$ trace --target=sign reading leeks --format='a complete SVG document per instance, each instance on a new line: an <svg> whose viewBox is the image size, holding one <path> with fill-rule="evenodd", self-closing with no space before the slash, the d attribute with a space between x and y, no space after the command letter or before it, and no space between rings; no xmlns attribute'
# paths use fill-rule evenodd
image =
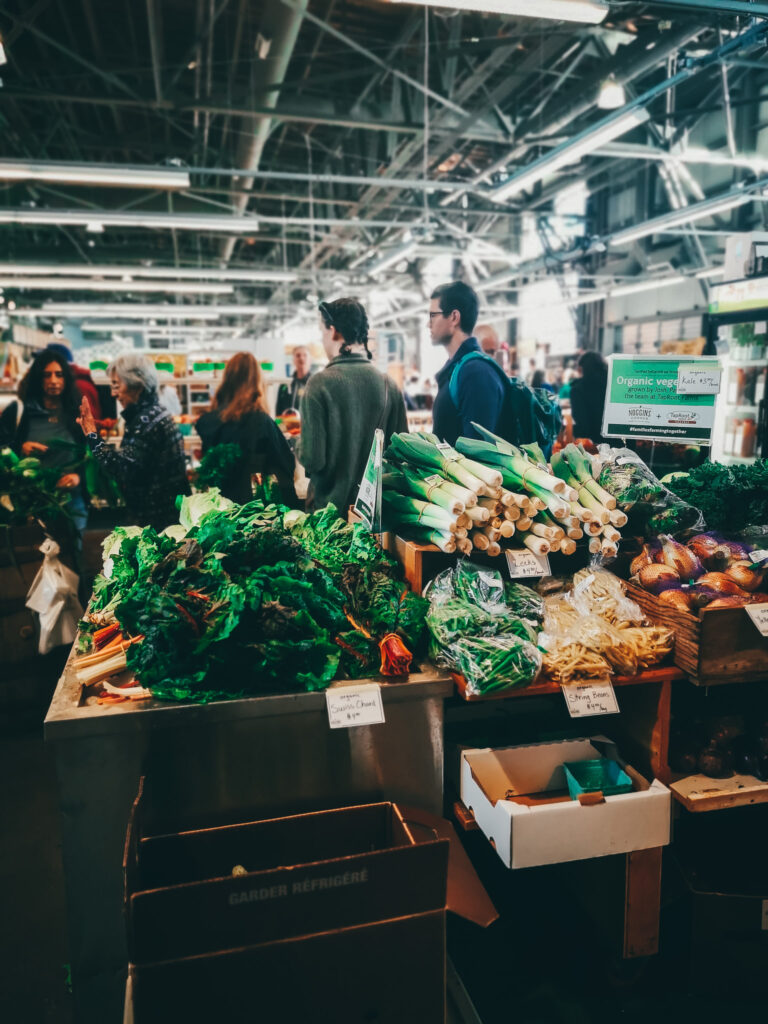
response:
<svg viewBox="0 0 768 1024"><path fill-rule="evenodd" d="M710 445L714 421L716 395L712 386L719 386L717 357L656 356L647 358L618 355L608 357L609 368L602 431L605 437L633 438L674 443Z"/></svg>
<svg viewBox="0 0 768 1024"><path fill-rule="evenodd" d="M365 471L354 506L354 510L361 518L372 533L381 533L382 489L382 467L384 440L383 430L377 428L375 434Z"/></svg>

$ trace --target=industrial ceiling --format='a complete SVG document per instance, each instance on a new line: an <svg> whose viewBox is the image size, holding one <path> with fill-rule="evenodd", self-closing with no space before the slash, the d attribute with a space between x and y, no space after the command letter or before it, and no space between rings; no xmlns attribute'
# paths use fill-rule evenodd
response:
<svg viewBox="0 0 768 1024"><path fill-rule="evenodd" d="M477 0L445 6L364 0L0 0L0 280L5 308L18 318L148 318L189 323L208 320L253 328L279 325L311 308L318 295L395 284L383 322L404 324L422 308L424 262L437 253L455 257L455 274L469 276L490 302L511 309L520 283L570 268L585 275L574 304L617 292L629 279L697 275L703 286L722 260L723 232L764 225L768 154L759 148L768 102L768 3L691 0L599 3L588 0ZM556 197L572 182L585 182L589 197L581 230L562 236L552 215ZM520 258L521 224L532 214L544 253L533 261ZM614 198L626 191L633 201L622 213ZM706 144L693 144L704 121L710 126ZM460 10L486 6L510 13ZM519 16L532 9L549 17Z"/></svg>

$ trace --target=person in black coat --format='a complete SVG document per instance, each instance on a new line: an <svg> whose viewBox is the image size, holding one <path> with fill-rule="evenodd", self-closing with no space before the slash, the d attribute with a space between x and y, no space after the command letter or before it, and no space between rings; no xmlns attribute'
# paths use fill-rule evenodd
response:
<svg viewBox="0 0 768 1024"><path fill-rule="evenodd" d="M605 439L601 436L603 414L608 377L608 364L601 354L595 351L587 351L582 354L578 362L579 377L571 383L570 398L573 420L573 438L588 438L596 444L602 443Z"/></svg>
<svg viewBox="0 0 768 1024"><path fill-rule="evenodd" d="M222 495L240 504L250 501L253 495L251 477L254 473L274 475L277 479L283 501L294 507L298 504L293 481L295 466L295 459L284 437L266 410L262 377L259 364L251 353L240 352L236 354L228 361L222 381L213 399L210 412L204 414L197 420L196 429L202 441L204 455L213 447L224 444L237 444L241 449L242 457L221 486Z"/></svg>

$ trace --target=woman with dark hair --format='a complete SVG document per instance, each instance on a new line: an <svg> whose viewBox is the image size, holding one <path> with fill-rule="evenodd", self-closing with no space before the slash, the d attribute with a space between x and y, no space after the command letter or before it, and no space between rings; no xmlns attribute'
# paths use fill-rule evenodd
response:
<svg viewBox="0 0 768 1024"><path fill-rule="evenodd" d="M82 445L82 435L77 424L79 394L68 360L58 351L45 349L36 356L19 386L18 399L7 406L0 417L0 446L10 446L19 456L39 458L45 468L60 468L62 472L56 487L70 491L71 495L67 510L72 519L76 532L78 545L87 521L87 512L80 474L64 470L78 461L77 453L65 447L52 446L51 442L58 441Z"/></svg>
<svg viewBox="0 0 768 1024"><path fill-rule="evenodd" d="M403 395L390 378L371 365L372 356L368 346L368 320L363 306L351 297L330 302L321 302L319 307L322 342L329 361L326 367L309 380L301 408L302 426L299 457L311 482L306 507L319 508L333 502L341 515L346 516L348 506L354 502L364 473L376 428L384 430L385 444L393 433L408 431Z"/></svg>
<svg viewBox="0 0 768 1024"><path fill-rule="evenodd" d="M252 497L251 476L255 473L276 475L284 503L295 506L297 502L293 480L295 465L295 459L281 432L269 415L266 406L261 370L257 361L251 353L242 352L236 354L228 361L222 381L211 403L211 411L202 415L197 422L196 429L203 443L203 454L219 444L238 444L242 454L240 461L232 468L220 487L223 495L238 503L247 503Z"/></svg>
<svg viewBox="0 0 768 1024"><path fill-rule="evenodd" d="M589 438L597 445L605 440L601 434L603 413L608 376L608 364L601 354L595 351L586 351L581 356L578 362L579 377L571 383L570 398L573 420L573 438Z"/></svg>

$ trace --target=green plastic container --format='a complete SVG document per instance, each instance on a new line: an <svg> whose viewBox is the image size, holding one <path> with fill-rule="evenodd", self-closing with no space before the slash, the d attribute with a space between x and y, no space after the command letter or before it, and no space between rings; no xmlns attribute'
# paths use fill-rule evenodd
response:
<svg viewBox="0 0 768 1024"><path fill-rule="evenodd" d="M563 766L571 799L577 800L582 793L601 791L606 796L631 792L633 787L632 780L616 761L608 759L594 759L584 761L564 763Z"/></svg>

